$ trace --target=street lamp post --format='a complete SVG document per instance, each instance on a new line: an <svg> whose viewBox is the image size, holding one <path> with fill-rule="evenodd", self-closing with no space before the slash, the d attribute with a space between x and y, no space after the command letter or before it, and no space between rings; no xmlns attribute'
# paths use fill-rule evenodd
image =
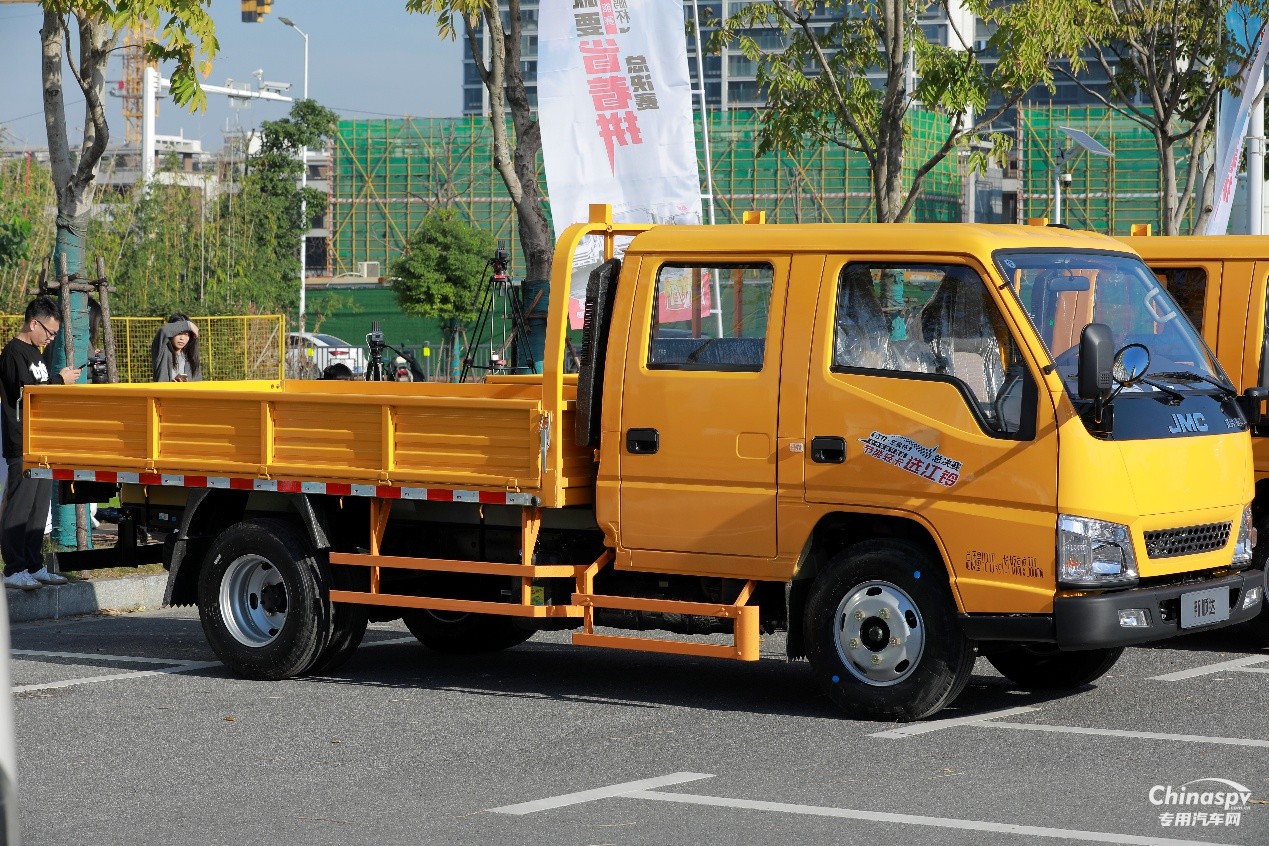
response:
<svg viewBox="0 0 1269 846"><path fill-rule="evenodd" d="M300 245L300 288L299 311L299 331L304 334L306 327L306 262L308 221L306 200L307 178L307 147L303 146L301 150L302 169L301 188L301 209L302 227ZM278 20L286 26L293 29L302 36L304 43L303 88L302 95L304 100L308 100L308 76L309 36L289 18L280 16Z"/></svg>

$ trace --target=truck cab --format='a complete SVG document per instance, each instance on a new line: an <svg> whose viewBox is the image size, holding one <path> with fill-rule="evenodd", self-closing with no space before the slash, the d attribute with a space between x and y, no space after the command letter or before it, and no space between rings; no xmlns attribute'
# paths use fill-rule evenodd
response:
<svg viewBox="0 0 1269 846"><path fill-rule="evenodd" d="M1258 406L1262 389L1269 386L1269 339L1266 320L1266 293L1269 276L1269 236L1195 236L1151 237L1146 227L1141 234L1119 239L1141 254L1145 261L1199 332L1220 363L1232 386L1244 395L1250 391ZM1253 518L1262 538L1269 539L1269 427L1259 421L1251 426L1255 492ZM1262 614L1253 625L1253 633L1260 643L1269 645L1269 615ZM1255 563L1262 568L1269 557L1269 541L1256 546Z"/></svg>
<svg viewBox="0 0 1269 846"><path fill-rule="evenodd" d="M659 227L635 238L622 263L608 335L596 515L616 553L616 568L790 582L790 651L809 655L829 696L850 710L870 686L869 702L896 691L923 703L956 689L973 644L1009 677L1033 685L1076 686L1102 674L1125 646L1249 617L1259 610L1263 575L1250 569L1250 464L1247 424L1218 363L1140 259L1109 238L1026 226ZM1106 356L1145 354L1168 381L1088 370L1100 344ZM913 684L933 656L949 675L943 682Z"/></svg>

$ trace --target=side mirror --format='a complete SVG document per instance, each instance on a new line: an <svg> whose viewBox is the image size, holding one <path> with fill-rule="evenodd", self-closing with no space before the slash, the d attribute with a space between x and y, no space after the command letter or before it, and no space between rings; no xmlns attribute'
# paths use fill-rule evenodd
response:
<svg viewBox="0 0 1269 846"><path fill-rule="evenodd" d="M1112 386L1114 359L1113 339L1111 331L1105 324L1091 323L1084 327L1081 336L1078 355L1078 391L1081 398L1087 400L1105 399L1110 393Z"/></svg>
<svg viewBox="0 0 1269 846"><path fill-rule="evenodd" d="M1145 376L1150 364L1150 354L1148 348L1141 344L1129 344L1116 353L1112 367L1112 375L1115 382L1122 387L1128 387L1135 384Z"/></svg>
<svg viewBox="0 0 1269 846"><path fill-rule="evenodd" d="M1269 398L1269 387L1255 387L1246 389L1242 395L1240 404L1250 426L1253 430L1264 422L1265 415L1263 413L1264 401Z"/></svg>

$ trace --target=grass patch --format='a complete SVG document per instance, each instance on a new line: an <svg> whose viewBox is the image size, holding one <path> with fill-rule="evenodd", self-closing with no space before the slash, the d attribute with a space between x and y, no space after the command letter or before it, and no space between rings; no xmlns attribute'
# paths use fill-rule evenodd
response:
<svg viewBox="0 0 1269 846"><path fill-rule="evenodd" d="M68 578L76 581L114 579L127 577L164 574L167 572L161 563L139 565L134 567L118 567L79 571L69 571L62 574Z"/></svg>

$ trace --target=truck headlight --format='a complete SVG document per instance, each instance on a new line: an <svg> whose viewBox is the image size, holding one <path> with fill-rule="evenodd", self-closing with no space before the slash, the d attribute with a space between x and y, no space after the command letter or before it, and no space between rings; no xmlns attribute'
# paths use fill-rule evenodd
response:
<svg viewBox="0 0 1269 846"><path fill-rule="evenodd" d="M1057 581L1063 586L1092 588L1122 586L1138 582L1138 572L1130 533L1127 526L1099 520L1068 515L1059 515L1057 551L1058 555Z"/></svg>
<svg viewBox="0 0 1269 846"><path fill-rule="evenodd" d="M1256 532L1252 522L1252 514L1251 507L1247 506L1243 512L1232 561L1232 567L1240 569L1250 566L1252 561L1253 549L1257 541Z"/></svg>

